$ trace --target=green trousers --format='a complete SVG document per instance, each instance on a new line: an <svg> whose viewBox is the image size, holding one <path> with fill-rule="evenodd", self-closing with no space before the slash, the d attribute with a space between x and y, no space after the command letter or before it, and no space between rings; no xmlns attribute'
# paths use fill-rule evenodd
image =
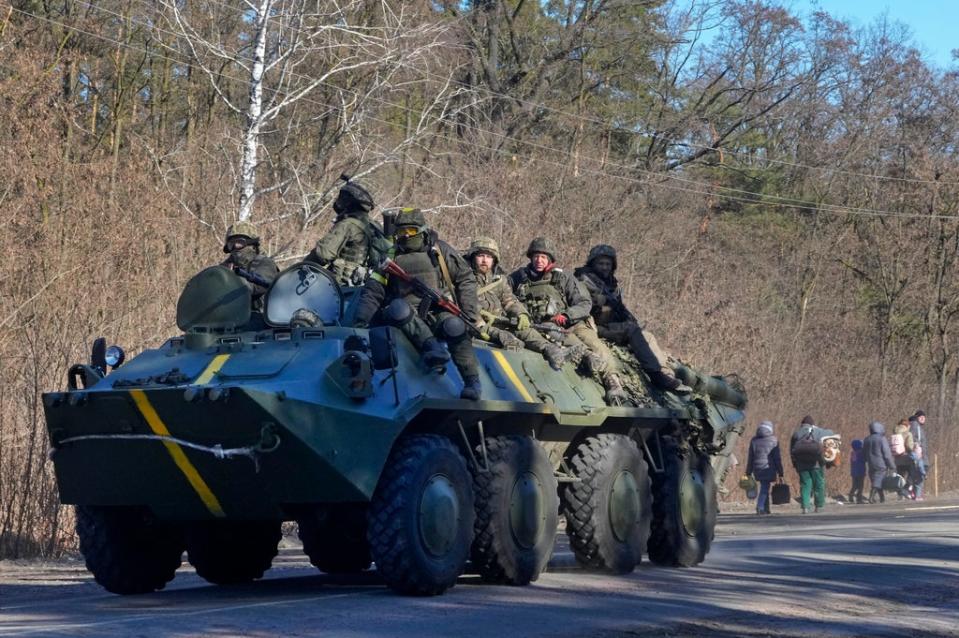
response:
<svg viewBox="0 0 959 638"><path fill-rule="evenodd" d="M820 508L824 507L826 495L825 488L824 469L821 467L816 467L810 470L799 471L801 504L803 508L809 509L810 505L811 491L814 498L815 507Z"/></svg>

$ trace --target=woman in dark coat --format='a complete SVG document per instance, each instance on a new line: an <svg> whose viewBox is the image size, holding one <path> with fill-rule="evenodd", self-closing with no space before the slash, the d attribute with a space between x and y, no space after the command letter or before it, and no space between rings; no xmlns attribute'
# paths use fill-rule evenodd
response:
<svg viewBox="0 0 959 638"><path fill-rule="evenodd" d="M895 463L888 440L885 435L884 424L874 420L869 427L869 434L863 442L862 452L866 462L867 469L871 484L869 503L875 503L877 495L880 503L884 503L884 492L882 488L882 482L888 472L893 474L896 468Z"/></svg>
<svg viewBox="0 0 959 638"><path fill-rule="evenodd" d="M772 421L763 421L759 426L756 434L751 441L749 447L746 473L753 476L760 485L757 501L757 514L770 514L769 489L772 482L778 477L782 479L784 473L778 441L774 435L774 427Z"/></svg>

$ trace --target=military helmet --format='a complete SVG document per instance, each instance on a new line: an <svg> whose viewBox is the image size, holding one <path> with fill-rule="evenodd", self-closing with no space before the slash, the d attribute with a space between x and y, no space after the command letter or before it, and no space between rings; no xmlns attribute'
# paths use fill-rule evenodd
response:
<svg viewBox="0 0 959 638"><path fill-rule="evenodd" d="M402 208L396 216L394 224L397 228L408 226L418 227L424 229L427 227L426 217L422 210L417 208Z"/></svg>
<svg viewBox="0 0 959 638"><path fill-rule="evenodd" d="M340 176L346 183L339 189L339 196L349 200L351 204L365 212L369 212L374 208L375 204L374 200L367 183L344 174Z"/></svg>
<svg viewBox="0 0 959 638"><path fill-rule="evenodd" d="M256 226L252 223L248 221L238 221L228 227L225 237L224 243L223 252L228 253L230 252L228 244L231 238L240 236L248 238L250 244L259 245L260 239Z"/></svg>
<svg viewBox="0 0 959 638"><path fill-rule="evenodd" d="M604 244L600 244L591 248L588 254L587 261L587 265L591 264L596 259L600 257L606 257L612 259L613 269L615 271L617 267L617 256L615 248L610 245Z"/></svg>
<svg viewBox="0 0 959 638"><path fill-rule="evenodd" d="M532 258L533 254L538 253L542 253L547 255L551 261L556 261L555 253L550 242L545 237L536 237L530 243L526 253L527 258Z"/></svg>
<svg viewBox="0 0 959 638"><path fill-rule="evenodd" d="M477 237L472 242L465 256L471 261L475 255L480 252L485 252L490 254L497 263L500 258L500 254L497 242L493 239L488 237Z"/></svg>

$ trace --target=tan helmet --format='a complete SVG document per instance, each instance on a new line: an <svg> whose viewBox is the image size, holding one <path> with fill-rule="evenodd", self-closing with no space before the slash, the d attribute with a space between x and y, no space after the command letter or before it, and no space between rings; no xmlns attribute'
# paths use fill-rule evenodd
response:
<svg viewBox="0 0 959 638"><path fill-rule="evenodd" d="M477 237L472 242L465 256L468 260L472 260L475 255L480 252L485 252L490 254L494 259L494 263L499 261L500 254L497 242L493 239L488 237Z"/></svg>
<svg viewBox="0 0 959 638"><path fill-rule="evenodd" d="M604 244L600 244L595 246L589 251L586 264L589 265L596 259L600 257L609 257L612 261L613 267L613 271L615 271L617 267L617 256L615 248L610 245Z"/></svg>
<svg viewBox="0 0 959 638"><path fill-rule="evenodd" d="M229 240L234 237L241 236L246 237L251 245L259 245L260 239L256 226L252 223L248 221L238 221L230 226L227 230L224 242L223 252L230 253L228 246Z"/></svg>
<svg viewBox="0 0 959 638"><path fill-rule="evenodd" d="M533 254L538 253L542 253L547 255L551 261L556 261L555 252L553 251L551 243L545 237L536 237L530 243L526 253L527 258L532 258Z"/></svg>

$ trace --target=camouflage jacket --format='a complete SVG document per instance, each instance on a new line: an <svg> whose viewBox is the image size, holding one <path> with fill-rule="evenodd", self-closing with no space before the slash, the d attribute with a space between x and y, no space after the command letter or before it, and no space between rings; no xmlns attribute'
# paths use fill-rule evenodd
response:
<svg viewBox="0 0 959 638"><path fill-rule="evenodd" d="M433 247L422 251L406 253L398 252L393 259L403 270L419 279L434 289L453 298L462 310L466 321L474 324L479 317L476 279L471 268L459 253L443 241L436 239ZM380 308L394 299L404 298L416 311L422 299L407 283L375 270L366 281L360 295L354 321L359 325L367 325ZM442 275L438 257L441 252L448 267L453 290L449 290Z"/></svg>
<svg viewBox="0 0 959 638"><path fill-rule="evenodd" d="M248 247L232 253L220 265L235 271L239 267L272 283L279 271L275 262L268 256L256 253L252 248ZM252 302L252 309L256 311L263 311L263 298L269 287L254 283L245 278L241 277L251 292Z"/></svg>
<svg viewBox="0 0 959 638"><path fill-rule="evenodd" d="M516 297L511 288L506 276L492 272L485 274L474 272L478 288L477 293L480 311L499 317L516 317L523 314L529 314L525 306ZM483 317L487 322L491 321L489 317Z"/></svg>
<svg viewBox="0 0 959 638"><path fill-rule="evenodd" d="M338 219L328 233L318 240L306 259L327 267L333 271L339 283L346 285L362 282L362 276L357 282L353 282L353 272L360 268L369 268L378 264L389 247L389 242L383 235L381 230L364 215L360 217L354 216L345 216Z"/></svg>
<svg viewBox="0 0 959 638"><path fill-rule="evenodd" d="M622 290L615 276L604 279L589 266L581 266L574 271L574 275L583 285L590 295L592 303L591 313L598 325L602 326L614 322L639 322L635 315L624 305Z"/></svg>
<svg viewBox="0 0 959 638"><path fill-rule="evenodd" d="M545 274L536 273L528 265L515 271L509 275L510 284L518 299L529 309L531 318L535 322L547 321L555 314L560 313L565 314L573 324L590 317L591 301L589 294L583 285L570 275L555 267Z"/></svg>

